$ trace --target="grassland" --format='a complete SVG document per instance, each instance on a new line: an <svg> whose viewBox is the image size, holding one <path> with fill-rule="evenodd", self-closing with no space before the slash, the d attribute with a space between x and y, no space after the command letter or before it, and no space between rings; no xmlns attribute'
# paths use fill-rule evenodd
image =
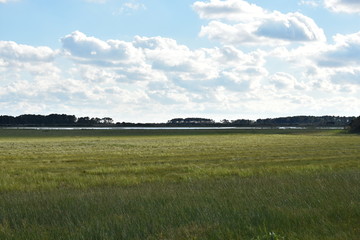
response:
<svg viewBox="0 0 360 240"><path fill-rule="evenodd" d="M360 135L345 134L340 131L295 130L111 130L46 131L35 130L1 130L0 131L0 239L360 239Z"/></svg>

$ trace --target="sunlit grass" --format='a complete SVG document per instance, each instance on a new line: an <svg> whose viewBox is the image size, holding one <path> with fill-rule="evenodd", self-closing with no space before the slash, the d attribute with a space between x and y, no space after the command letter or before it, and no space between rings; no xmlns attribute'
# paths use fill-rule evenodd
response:
<svg viewBox="0 0 360 240"><path fill-rule="evenodd" d="M83 187L103 185L128 185L156 181L172 181L212 177L235 176L248 176L269 173L296 172L338 169L359 168L360 140L358 136L346 135L324 135L310 134L306 135L254 134L217 134L204 135L136 136L108 136L90 137L84 136L36 138L0 138L0 191L9 190L29 190L46 188L69 187Z"/></svg>
<svg viewBox="0 0 360 240"><path fill-rule="evenodd" d="M182 131L69 131L50 131L0 130L0 239L271 239L276 237L280 239L357 239L360 233L360 136L344 134L338 131L263 131L259 132L234 130Z"/></svg>

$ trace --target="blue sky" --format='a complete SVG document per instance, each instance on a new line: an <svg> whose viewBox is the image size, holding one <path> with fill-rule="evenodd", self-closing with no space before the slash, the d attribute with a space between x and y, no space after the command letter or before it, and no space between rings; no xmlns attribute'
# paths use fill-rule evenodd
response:
<svg viewBox="0 0 360 240"><path fill-rule="evenodd" d="M201 1L179 0L67 0L57 1L35 0L0 0L0 115L67 113L82 116L112 117L116 121L149 122L163 122L176 117L208 117L216 120L248 118L253 119L270 117L300 115L340 115L352 116L360 114L360 7L360 2L352 0L251 0L207 0Z"/></svg>

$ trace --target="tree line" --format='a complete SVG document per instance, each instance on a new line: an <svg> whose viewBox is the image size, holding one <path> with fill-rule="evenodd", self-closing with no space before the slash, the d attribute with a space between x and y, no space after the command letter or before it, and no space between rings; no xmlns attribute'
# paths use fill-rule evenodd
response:
<svg viewBox="0 0 360 240"><path fill-rule="evenodd" d="M357 118L353 117L328 116L297 116L261 119L254 120L242 119L230 120L224 119L218 122L208 118L175 118L170 120L165 123L141 123L121 122L114 123L113 118L105 117L100 118L96 117L76 117L75 115L59 114L42 115L30 114L23 114L25 115L13 116L4 115L0 116L0 126L81 126L98 126L141 127L178 127L184 126L188 127L195 126L230 127L270 127L283 126L306 127L344 127L348 126L352 129L358 129L360 125L360 117Z"/></svg>
<svg viewBox="0 0 360 240"><path fill-rule="evenodd" d="M290 117L271 118L252 120L244 119L230 120L224 119L219 122L215 122L215 121L211 119L201 118L175 118L168 121L169 125L177 126L206 125L220 126L239 127L271 127L282 126L307 127L311 126L320 127L344 127L349 125L355 117L326 116L294 116Z"/></svg>
<svg viewBox="0 0 360 240"><path fill-rule="evenodd" d="M256 122L257 125L262 125L267 126L265 125L273 126L271 125L280 126L326 126L330 127L332 126L336 127L345 126L349 125L355 117L351 117L329 116L294 116L292 117L284 117L276 118L258 119Z"/></svg>
<svg viewBox="0 0 360 240"><path fill-rule="evenodd" d="M85 126L102 125L106 125L113 124L113 119L108 117L100 118L81 117L77 118L75 115L59 114L42 115L30 114L26 114L17 116L12 116L4 115L0 116L0 125L3 126Z"/></svg>

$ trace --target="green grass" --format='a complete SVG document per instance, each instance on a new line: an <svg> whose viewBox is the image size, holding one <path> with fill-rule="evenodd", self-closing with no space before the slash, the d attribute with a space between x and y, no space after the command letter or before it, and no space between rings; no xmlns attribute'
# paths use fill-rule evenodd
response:
<svg viewBox="0 0 360 240"><path fill-rule="evenodd" d="M360 144L360 136L345 134L340 131L299 130L150 130L49 131L29 130L0 130L0 239L357 239L360 234Z"/></svg>

